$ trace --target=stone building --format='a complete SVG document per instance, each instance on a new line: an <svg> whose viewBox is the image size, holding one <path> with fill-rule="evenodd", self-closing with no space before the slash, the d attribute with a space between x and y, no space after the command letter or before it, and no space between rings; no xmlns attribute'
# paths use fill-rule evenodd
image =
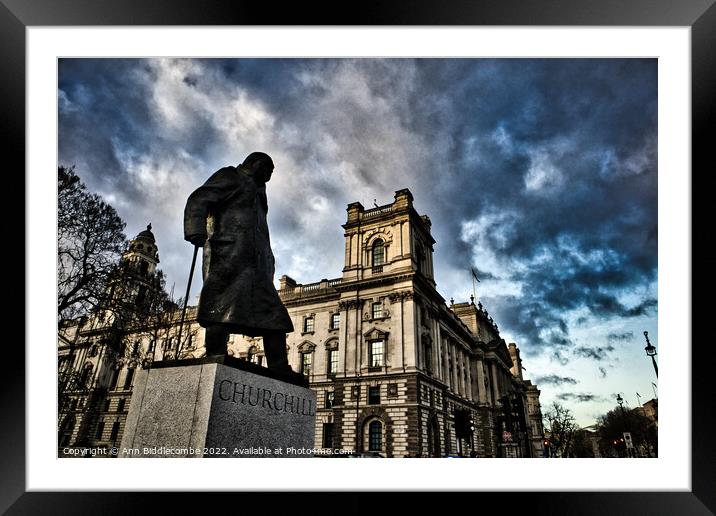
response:
<svg viewBox="0 0 716 516"><path fill-rule="evenodd" d="M400 189L391 204L366 210L360 203L349 204L344 229L345 260L341 276L312 283L300 283L285 275L280 278L279 293L293 320L295 331L287 336L288 357L293 369L304 373L317 393L316 448L352 450L359 454L389 457L438 457L458 455L484 457L542 457L543 434L538 388L524 378L518 347L501 339L497 324L479 302L447 303L436 289L433 265L434 242L430 219L414 210L412 193ZM77 409L60 422L60 447L80 444L107 445L120 442L128 405L134 369L164 358L202 356L203 332L194 319L195 309L189 308L180 348L177 337L179 310L161 323L163 334L135 335L123 340L136 343L127 355L127 347L112 348L95 316L60 329L60 370L91 371L84 382L95 395L81 394L82 403L91 404L91 417ZM264 359L261 338L233 335L228 346L232 355L263 365ZM151 274L159 258L134 254L151 262L143 271ZM455 417L464 415L468 428L464 437L456 436L462 426ZM132 242L134 247L147 235L144 231Z"/></svg>
<svg viewBox="0 0 716 516"><path fill-rule="evenodd" d="M69 446L110 446L119 442L130 401L134 372L152 353L142 337L161 330L154 328L143 331L134 325L128 330L121 314L125 312L137 315L147 315L143 310L136 310L161 289L156 267L159 262L158 248L150 224L145 231L140 232L123 255L114 277L109 283L103 306L88 316L73 321L61 322L58 333L58 444L61 450Z"/></svg>

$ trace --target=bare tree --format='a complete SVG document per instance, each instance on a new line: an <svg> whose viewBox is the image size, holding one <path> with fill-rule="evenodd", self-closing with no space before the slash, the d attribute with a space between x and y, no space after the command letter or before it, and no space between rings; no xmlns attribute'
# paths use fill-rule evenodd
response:
<svg viewBox="0 0 716 516"><path fill-rule="evenodd" d="M629 432L636 447L641 450L643 454L658 454L658 440L656 423L645 416L638 409L626 410L622 408L616 408L598 418L600 446L604 452L604 456L611 457L628 455L624 438L624 433Z"/></svg>
<svg viewBox="0 0 716 516"><path fill-rule="evenodd" d="M165 291L165 278L163 272L158 270L151 274L144 273L135 264L122 261L113 274L112 284L117 286L112 292L108 307L113 317L119 340L117 350L119 359L132 360L145 365L154 361L158 346L169 343L176 330L179 313L179 304ZM148 346L144 347L142 341L147 342ZM176 341L172 348L178 348Z"/></svg>
<svg viewBox="0 0 716 516"><path fill-rule="evenodd" d="M100 304L107 284L109 274L117 262L127 242L124 232L125 224L113 208L98 195L89 193L74 171L74 167L67 168L60 165L58 173L58 317L61 322L87 313Z"/></svg>
<svg viewBox="0 0 716 516"><path fill-rule="evenodd" d="M573 415L571 410L554 401L548 411L544 413L545 422L545 426L550 435L549 444L553 452L551 456L562 457L567 457L571 456L571 452L574 442L575 433L579 428Z"/></svg>

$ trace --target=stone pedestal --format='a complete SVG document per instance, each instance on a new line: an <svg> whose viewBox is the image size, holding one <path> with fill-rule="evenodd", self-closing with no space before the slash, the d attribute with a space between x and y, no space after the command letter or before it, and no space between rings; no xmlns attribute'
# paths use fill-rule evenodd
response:
<svg viewBox="0 0 716 516"><path fill-rule="evenodd" d="M314 447L316 394L308 388L308 381L298 373L278 374L254 364L227 356L153 363L150 369L137 372L119 456L124 457L299 457L313 456L310 450Z"/></svg>

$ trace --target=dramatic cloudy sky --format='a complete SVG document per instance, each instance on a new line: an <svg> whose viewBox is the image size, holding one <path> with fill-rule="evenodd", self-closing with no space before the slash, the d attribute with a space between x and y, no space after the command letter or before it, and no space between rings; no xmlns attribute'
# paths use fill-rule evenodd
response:
<svg viewBox="0 0 716 516"><path fill-rule="evenodd" d="M273 156L277 171L268 186L270 227L278 274L287 274L304 283L340 276L343 263L343 224L346 204L359 200L366 207L391 203L395 189L410 188L417 210L433 219L437 290L447 299L466 300L472 291L469 267L479 272L478 297L497 321L506 340L519 343L528 377L540 384L543 407L556 400L570 407L584 426L613 406L619 392L635 407L638 391L645 401L653 396L654 372L644 352L644 329L657 346L657 62L652 59L396 59L116 60L64 59L59 66L59 164L72 165L89 189L102 195L125 220L130 238L151 222L159 244L161 266L179 298L185 289L192 249L182 238L182 216L186 197L220 166L239 164L250 151L261 150ZM202 280L196 275L191 297L195 299Z"/></svg>

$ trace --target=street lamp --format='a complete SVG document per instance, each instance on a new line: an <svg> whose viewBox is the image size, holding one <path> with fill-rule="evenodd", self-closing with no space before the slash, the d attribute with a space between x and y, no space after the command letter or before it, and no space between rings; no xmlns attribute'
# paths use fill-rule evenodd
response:
<svg viewBox="0 0 716 516"><path fill-rule="evenodd" d="M644 331L643 333L647 342L647 346L644 348L646 352L647 356L651 357L656 376L658 377L658 369L656 361L654 357L656 356L656 349L650 342L648 336L648 331Z"/></svg>
<svg viewBox="0 0 716 516"><path fill-rule="evenodd" d="M623 432L625 433L627 432L626 417L625 412L623 408L624 399L621 397L621 393L618 393L616 399L616 400L620 407L622 416L622 420ZM625 448L624 449L626 457L629 457L629 451L626 444L624 437L620 439L624 444Z"/></svg>

